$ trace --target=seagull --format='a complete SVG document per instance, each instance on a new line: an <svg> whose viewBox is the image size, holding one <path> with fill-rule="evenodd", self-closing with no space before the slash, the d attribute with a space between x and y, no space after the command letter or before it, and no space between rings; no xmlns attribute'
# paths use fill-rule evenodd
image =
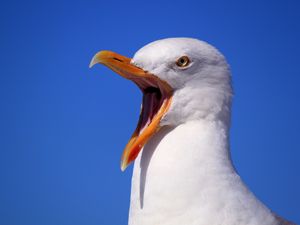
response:
<svg viewBox="0 0 300 225"><path fill-rule="evenodd" d="M167 38L150 43L137 51L132 59L110 51L100 51L91 60L90 67L98 63L105 65L121 76L135 83L143 93L141 111L137 127L126 146L121 159L121 170L124 171L128 165L134 161L129 216L129 225L290 225L295 224L278 216L265 206L245 185L235 169L231 159L229 146L229 136L232 96L231 73L225 58L217 49L206 42L191 38Z"/></svg>

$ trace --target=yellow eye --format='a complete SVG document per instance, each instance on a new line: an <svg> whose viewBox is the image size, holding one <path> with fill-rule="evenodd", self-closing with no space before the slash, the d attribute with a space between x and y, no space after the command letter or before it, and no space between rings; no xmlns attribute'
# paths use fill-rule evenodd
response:
<svg viewBox="0 0 300 225"><path fill-rule="evenodd" d="M190 60L187 56L183 56L181 57L176 61L176 65L179 67L185 67L189 65L190 64Z"/></svg>

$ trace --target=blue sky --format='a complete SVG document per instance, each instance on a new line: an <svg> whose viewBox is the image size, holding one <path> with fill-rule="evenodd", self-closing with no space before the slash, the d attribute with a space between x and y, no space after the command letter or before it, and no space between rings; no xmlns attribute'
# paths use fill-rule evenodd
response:
<svg viewBox="0 0 300 225"><path fill-rule="evenodd" d="M235 93L231 134L231 148L234 164L248 186L270 209L300 224L299 204L300 200L300 131L300 87L299 57L300 53L300 5L299 1L150 1L146 2L136 1L11 1L0 2L0 45L1 49L0 60L0 225L60 225L103 224L108 225L127 224L132 166L122 173L119 167L121 153L137 123L142 93L131 83L124 80L105 67L97 66L91 70L87 67L90 59L98 50L107 49L129 56L145 44L158 39L169 37L195 37L215 45L227 58L232 70Z"/></svg>

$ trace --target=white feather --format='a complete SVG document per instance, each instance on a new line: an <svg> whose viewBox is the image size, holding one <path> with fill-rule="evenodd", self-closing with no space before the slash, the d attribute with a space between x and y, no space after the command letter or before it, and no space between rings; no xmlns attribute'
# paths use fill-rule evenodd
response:
<svg viewBox="0 0 300 225"><path fill-rule="evenodd" d="M147 143L135 162L132 183L129 225L270 225L281 224L277 217L255 197L244 184L236 172L230 159L228 134L230 125L230 115L232 91L230 71L225 59L215 48L204 42L195 39L183 38L172 38L154 42L144 47L135 54L132 63L158 76L169 83L174 89L174 95L171 108L160 123L165 127L159 132ZM178 68L175 63L177 59L184 55L190 57L191 63L189 67L185 69Z"/></svg>

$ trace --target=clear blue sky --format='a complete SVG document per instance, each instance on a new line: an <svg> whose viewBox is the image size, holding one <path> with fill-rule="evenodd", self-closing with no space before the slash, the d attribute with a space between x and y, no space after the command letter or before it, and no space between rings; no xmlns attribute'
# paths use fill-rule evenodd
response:
<svg viewBox="0 0 300 225"><path fill-rule="evenodd" d="M98 50L107 49L129 56L144 45L157 39L182 36L200 38L214 45L224 53L232 68L235 93L231 134L231 144L233 160L238 171L252 191L269 207L283 216L300 223L300 118L300 71L299 67L300 43L300 5L299 1L186 1L72 1L11 1L0 2L0 50L0 65L0 225L94 225L99 224L112 225L127 224L132 166L122 174L119 167L121 153L137 123L141 99L141 94L133 84L118 77L105 67L97 66L91 70L87 68L90 60Z"/></svg>

